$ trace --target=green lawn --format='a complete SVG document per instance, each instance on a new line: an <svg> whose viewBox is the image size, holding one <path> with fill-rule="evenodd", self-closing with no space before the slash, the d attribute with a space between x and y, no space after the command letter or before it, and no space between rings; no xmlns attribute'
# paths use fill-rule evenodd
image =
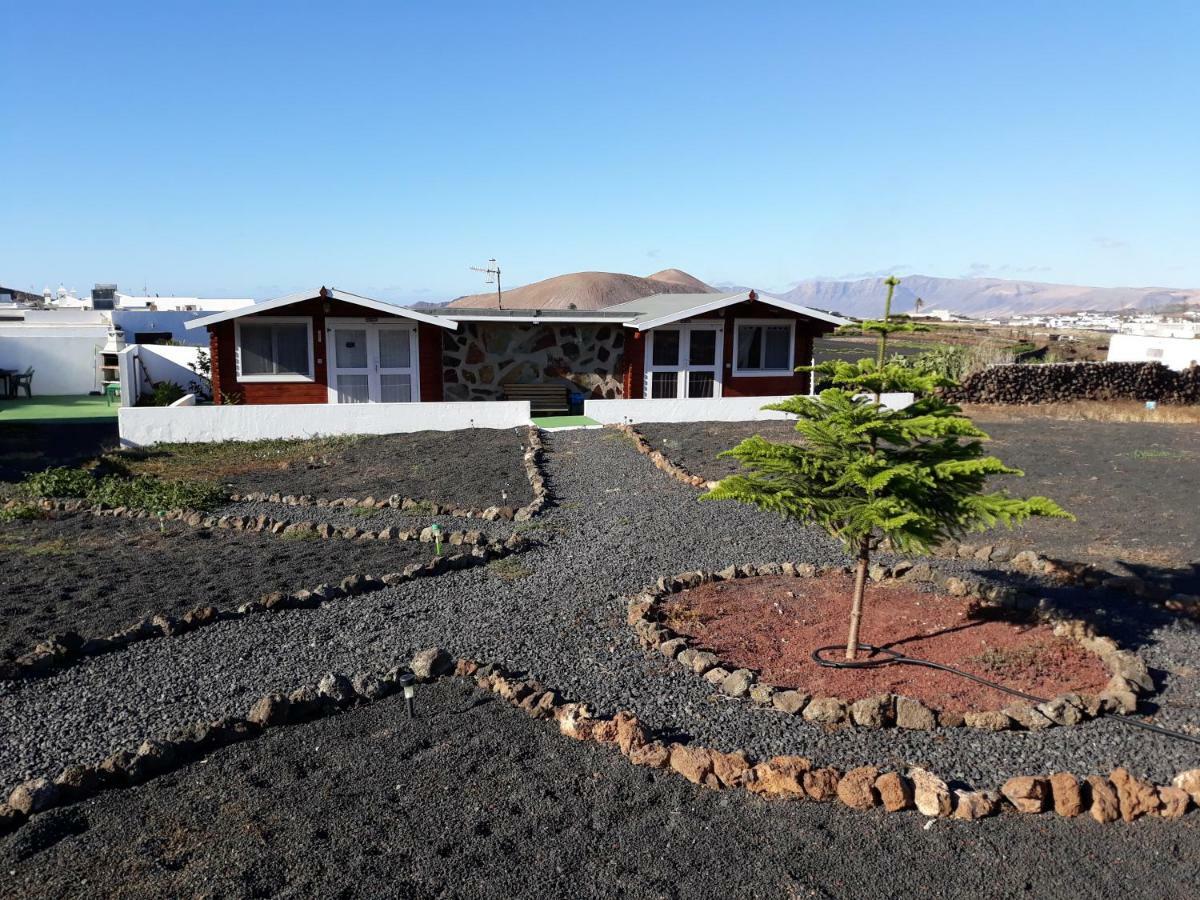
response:
<svg viewBox="0 0 1200 900"><path fill-rule="evenodd" d="M58 396L35 396L31 398L0 398L0 424L15 422L57 422L109 420L117 417L120 401L115 399L109 405L104 396L76 395Z"/></svg>
<svg viewBox="0 0 1200 900"><path fill-rule="evenodd" d="M589 417L580 415L574 416L540 416L532 418L533 424L543 429L559 429L593 427L602 427L600 423Z"/></svg>

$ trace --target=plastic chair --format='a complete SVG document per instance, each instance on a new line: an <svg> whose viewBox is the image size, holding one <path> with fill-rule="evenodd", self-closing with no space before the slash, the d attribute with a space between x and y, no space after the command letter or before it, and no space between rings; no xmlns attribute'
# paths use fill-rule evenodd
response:
<svg viewBox="0 0 1200 900"><path fill-rule="evenodd" d="M114 399L120 400L121 394L120 383L109 383L104 386L104 393L106 400L106 406L110 406Z"/></svg>
<svg viewBox="0 0 1200 900"><path fill-rule="evenodd" d="M34 370L31 366L25 372L13 375L10 380L10 396L16 397L23 389L27 398L32 398L31 386L32 378L34 374Z"/></svg>

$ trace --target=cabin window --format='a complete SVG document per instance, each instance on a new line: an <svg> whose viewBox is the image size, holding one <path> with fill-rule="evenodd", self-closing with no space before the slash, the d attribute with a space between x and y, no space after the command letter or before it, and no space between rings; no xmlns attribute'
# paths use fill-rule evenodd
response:
<svg viewBox="0 0 1200 900"><path fill-rule="evenodd" d="M794 322L783 320L751 320L737 319L735 325L734 350L734 376L791 375L794 369Z"/></svg>
<svg viewBox="0 0 1200 900"><path fill-rule="evenodd" d="M253 319L237 320L238 379L249 381L310 381L313 377L313 366L311 320L306 318Z"/></svg>

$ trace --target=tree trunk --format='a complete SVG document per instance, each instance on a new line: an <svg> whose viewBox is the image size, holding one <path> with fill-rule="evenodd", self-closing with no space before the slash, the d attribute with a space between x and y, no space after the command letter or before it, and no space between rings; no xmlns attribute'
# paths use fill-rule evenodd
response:
<svg viewBox="0 0 1200 900"><path fill-rule="evenodd" d="M850 661L854 661L857 656L863 601L868 574L870 555L869 538L864 538L860 545L849 625L849 630L845 658Z"/></svg>

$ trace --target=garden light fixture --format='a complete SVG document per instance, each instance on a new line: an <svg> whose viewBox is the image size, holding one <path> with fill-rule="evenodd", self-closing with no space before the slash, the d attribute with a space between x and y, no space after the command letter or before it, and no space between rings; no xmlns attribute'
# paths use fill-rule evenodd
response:
<svg viewBox="0 0 1200 900"><path fill-rule="evenodd" d="M398 681L402 689L407 711L408 718L412 719L414 715L415 677L412 673L406 672L400 675Z"/></svg>
<svg viewBox="0 0 1200 900"><path fill-rule="evenodd" d="M435 545L435 555L440 556L442 547L442 528L439 524L435 523L431 526L431 531Z"/></svg>

